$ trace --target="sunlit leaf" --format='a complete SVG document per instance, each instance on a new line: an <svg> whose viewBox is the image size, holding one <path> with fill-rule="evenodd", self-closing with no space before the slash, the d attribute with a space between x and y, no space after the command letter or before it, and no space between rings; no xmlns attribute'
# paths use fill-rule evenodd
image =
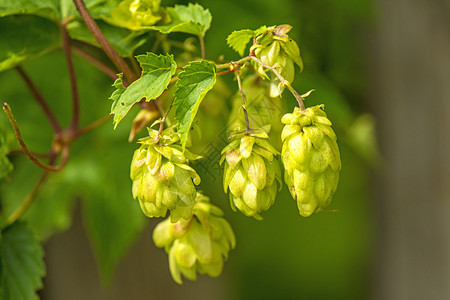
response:
<svg viewBox="0 0 450 300"><path fill-rule="evenodd" d="M110 98L114 101L112 106L111 113L114 114L114 122L116 128L118 124L128 112L134 104L145 98L147 102L160 96L167 87L172 76L176 70L176 64L173 59L172 55L158 55L149 52L145 55L140 55L136 57L142 68L142 73L141 77L126 88L123 86L121 77L118 78L114 84L116 89Z"/></svg>
<svg viewBox="0 0 450 300"><path fill-rule="evenodd" d="M212 20L212 16L208 9L203 8L201 5L189 3L189 6L179 5L175 5L174 7L170 7L166 9L168 14L171 18L171 22L169 24L157 26L152 26L151 28L159 31L165 34L173 32L181 32L188 33L196 35L204 36L206 32L209 28Z"/></svg>
<svg viewBox="0 0 450 300"><path fill-rule="evenodd" d="M200 105L207 92L212 89L216 81L216 68L214 64L204 60L200 62L193 62L184 68L184 71L178 75L179 79L176 85L175 100L175 104L177 107L175 116L179 123L178 128L183 149L184 149L191 126Z"/></svg>
<svg viewBox="0 0 450 300"><path fill-rule="evenodd" d="M234 50L239 53L239 55L243 56L248 43L254 37L255 37L265 31L268 28L265 26L263 26L256 30L254 30L246 29L237 31L233 31L227 38L227 44Z"/></svg>

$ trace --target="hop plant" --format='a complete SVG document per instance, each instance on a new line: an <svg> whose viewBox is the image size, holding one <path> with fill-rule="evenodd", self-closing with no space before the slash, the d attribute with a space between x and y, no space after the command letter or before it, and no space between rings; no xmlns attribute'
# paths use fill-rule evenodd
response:
<svg viewBox="0 0 450 300"><path fill-rule="evenodd" d="M337 188L341 166L339 151L336 141L336 135L331 127L331 123L323 110L324 105L319 105L302 110L296 107L293 113L285 114L282 118L282 122L285 126L282 132L282 159L285 169L285 181L289 188L292 197L297 200L298 209L302 216L310 216L312 213L317 212L329 205L331 199Z"/></svg>
<svg viewBox="0 0 450 300"><path fill-rule="evenodd" d="M268 28L264 33L257 38L257 43L250 48L253 50L256 57L266 65L275 68L281 75L284 79L290 83L295 79L295 64L297 64L302 70L303 66L299 48L296 42L286 34L293 28L289 25L280 25ZM282 85L277 77L272 76L270 91L270 97L279 97L283 89ZM267 75L263 66L258 66L258 72L265 78L269 78Z"/></svg>
<svg viewBox="0 0 450 300"><path fill-rule="evenodd" d="M200 184L200 178L193 168L188 165L188 160L200 158L187 150L183 153L179 144L179 136L173 131L173 127L163 131L159 138L157 130L149 129L149 136L140 140L141 147L135 151L132 161L131 166L130 176L133 181L133 197L138 198L142 211L149 217L161 217L165 216L168 209L170 210L170 217L172 222L176 222L181 218L188 219L191 217L196 195L195 185Z"/></svg>
<svg viewBox="0 0 450 300"><path fill-rule="evenodd" d="M209 202L209 198L197 192L196 202L193 209L193 215L188 220L182 219L175 223L171 222L167 219L158 224L154 230L153 235L153 239L156 246L164 248L169 257L169 267L173 278L177 283L182 284L181 274L190 280L196 280L197 272L201 274L207 274L212 277L218 277L222 272L224 260L228 257L229 250L234 248L236 242L234 234L229 224L223 217L223 213L220 209Z"/></svg>
<svg viewBox="0 0 450 300"><path fill-rule="evenodd" d="M225 162L224 171L223 186L225 192L230 191L229 195L231 206L235 212L238 209L247 216L251 216L257 219L262 219L259 213L268 209L274 202L278 187L281 187L281 171L278 162L275 158L280 153L267 141L268 136L264 131L259 131L251 134L244 133L235 135L230 143L223 149L220 163Z"/></svg>

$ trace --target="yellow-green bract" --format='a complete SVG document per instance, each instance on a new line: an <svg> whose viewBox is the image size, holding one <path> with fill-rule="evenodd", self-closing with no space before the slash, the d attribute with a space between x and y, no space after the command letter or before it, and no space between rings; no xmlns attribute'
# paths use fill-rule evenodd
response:
<svg viewBox="0 0 450 300"><path fill-rule="evenodd" d="M282 159L285 169L285 181L293 198L296 199L300 214L305 217L319 211L330 204L331 199L337 188L341 166L339 151L336 141L336 135L331 127L331 123L323 110L323 104L302 110L296 107L292 114L285 114L282 119L282 123L286 124L283 130L282 135L283 146L282 149Z"/></svg>
<svg viewBox="0 0 450 300"><path fill-rule="evenodd" d="M133 181L133 197L138 199L143 212L149 217L164 217L168 209L170 210L170 217L172 222L176 222L181 218L187 219L191 217L196 195L195 185L200 184L200 178L193 168L188 165L188 160L200 158L186 150L183 154L179 141L178 135L169 128L162 132L158 142L156 138L158 134L156 130L149 129L149 137L140 140L141 147L135 151L132 161L131 166L130 176Z"/></svg>
<svg viewBox="0 0 450 300"><path fill-rule="evenodd" d="M224 170L223 187L225 192L229 191L230 202L233 210L238 209L247 216L251 216L257 219L262 219L259 213L268 209L274 202L278 187L281 187L281 171L276 157L279 153L276 149L272 147L268 141L268 136L264 131L250 134L236 135L229 144L223 149L222 154L221 163L225 162Z"/></svg>
<svg viewBox="0 0 450 300"><path fill-rule="evenodd" d="M193 216L188 220L181 219L175 223L171 223L168 219L158 224L153 233L153 239L156 246L165 249L169 256L169 267L173 278L177 283L182 284L181 275L191 280L196 280L197 272L201 274L207 274L212 277L218 277L222 271L224 259L227 259L229 250L235 247L235 236L229 224L223 217L223 212L217 207L209 203L209 198L197 192L197 196L193 210Z"/></svg>

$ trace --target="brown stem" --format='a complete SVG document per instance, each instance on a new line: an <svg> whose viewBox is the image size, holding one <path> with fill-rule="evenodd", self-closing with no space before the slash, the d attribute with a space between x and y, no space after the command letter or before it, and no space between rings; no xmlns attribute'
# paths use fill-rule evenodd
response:
<svg viewBox="0 0 450 300"><path fill-rule="evenodd" d="M12 224L21 217L22 217L34 201L39 191L47 179L50 174L49 170L46 170L41 176L36 184L30 193L26 198L24 202L10 215L6 221L6 225ZM53 152L50 156L51 156L49 160L49 165L52 165L56 162L57 154ZM68 148L65 149L67 150L63 150L63 160L67 161L68 155ZM67 151L67 155L66 152L64 152Z"/></svg>
<svg viewBox="0 0 450 300"><path fill-rule="evenodd" d="M112 115L108 115L101 118L82 128L75 132L74 138L76 138L89 132L93 130L102 125L108 121L112 118Z"/></svg>
<svg viewBox="0 0 450 300"><path fill-rule="evenodd" d="M72 120L70 128L74 129L78 127L79 121L79 97L76 77L73 62L71 53L70 40L67 30L67 24L70 20L70 18L65 20L61 23L61 27L63 46L64 51L68 68L68 74L69 72L71 90L73 111L72 112Z"/></svg>
<svg viewBox="0 0 450 300"><path fill-rule="evenodd" d="M110 68L105 64L99 60L80 49L74 46L71 46L71 50L76 54L83 58L91 63L112 79L114 80L118 78L115 71Z"/></svg>
<svg viewBox="0 0 450 300"><path fill-rule="evenodd" d="M112 61L115 65L124 75L128 82L133 82L138 78L125 61L119 55L110 44L105 37L98 26L89 13L83 1L84 0L73 0L73 1L83 20L90 31L94 36L106 54Z"/></svg>
<svg viewBox="0 0 450 300"><path fill-rule="evenodd" d="M156 139L156 141L159 141L161 133L162 133L164 126L164 124L166 120L169 121L167 118L168 115L173 105L174 101L175 100L173 100L170 105L168 109L161 120Z"/></svg>
<svg viewBox="0 0 450 300"><path fill-rule="evenodd" d="M237 64L241 65L246 61L250 60L252 58L251 56L247 56L235 62L231 62L222 64L216 65L216 68L220 69L225 68L230 68L232 64Z"/></svg>
<svg viewBox="0 0 450 300"><path fill-rule="evenodd" d="M236 71L234 69L230 69L230 70L223 71L216 74L217 77L222 75L234 72Z"/></svg>
<svg viewBox="0 0 450 300"><path fill-rule="evenodd" d="M242 87L240 75L239 73L240 65L236 63L233 63L234 68L237 80L240 93L242 102L242 106L245 118L246 124L246 129L247 133L251 133L250 125L249 122L248 113L246 108L246 104L245 97Z"/></svg>
<svg viewBox="0 0 450 300"><path fill-rule="evenodd" d="M252 57L250 58L263 67L272 71L275 75L279 79L281 84L289 89L289 91L293 94L297 101L301 110L304 111L305 109L302 96L295 91L296 90L292 88L291 83L284 79L284 78L276 69L276 68L269 66L265 64L260 60L254 56L250 56Z"/></svg>
<svg viewBox="0 0 450 300"><path fill-rule="evenodd" d="M199 35L198 36L200 42L201 54L202 59L205 60L206 58L205 45L203 36Z"/></svg>
<svg viewBox="0 0 450 300"><path fill-rule="evenodd" d="M35 164L45 170L55 172L61 170L67 161L68 155L67 151L67 159L63 155L63 160L59 166L54 166L46 164L40 162L27 147L24 142L19 128L18 124L13 115L10 107L7 103L3 103L3 109L7 116L12 126L16 136L16 138L24 154Z"/></svg>
<svg viewBox="0 0 450 300"><path fill-rule="evenodd" d="M62 129L59 123L47 104L45 100L42 95L34 84L31 79L26 73L20 66L18 66L15 68L21 77L24 81L34 97L40 106L53 128L56 134L57 133L61 133Z"/></svg>

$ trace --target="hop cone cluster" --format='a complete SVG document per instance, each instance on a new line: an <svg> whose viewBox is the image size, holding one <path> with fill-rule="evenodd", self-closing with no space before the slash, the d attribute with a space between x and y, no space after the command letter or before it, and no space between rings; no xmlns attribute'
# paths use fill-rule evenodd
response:
<svg viewBox="0 0 450 300"><path fill-rule="evenodd" d="M201 274L207 274L212 277L218 277L222 271L224 259L227 259L229 250L235 247L235 236L229 224L223 217L223 212L217 207L209 203L209 198L199 193L198 192L196 202L193 209L193 216L188 220L180 219L177 223L172 223L167 219L157 225L153 233L153 238L155 245L161 248L164 247L169 256L169 267L173 278L177 283L182 284L181 275L191 280L196 280L197 272Z"/></svg>
<svg viewBox="0 0 450 300"><path fill-rule="evenodd" d="M285 169L285 181L288 186L293 198L297 200L299 211L302 216L309 216L313 213L319 211L330 203L331 199L337 188L341 166L340 156L335 133L331 127L331 123L323 110L323 105L318 105L307 109L303 111L296 107L292 114L285 114L282 118L282 122L285 126L282 132L282 159Z"/></svg>
<svg viewBox="0 0 450 300"><path fill-rule="evenodd" d="M251 48L251 52L254 49L255 56L259 59L266 65L273 67L281 74L284 79L291 83L294 79L295 75L295 63L302 69L303 65L298 44L286 34L293 28L289 25L280 25L276 27L270 27L267 31L257 38L257 43ZM278 78L273 76L271 81L270 96L273 97L279 97L283 88ZM263 67L259 65L258 71L262 76L268 78Z"/></svg>
<svg viewBox="0 0 450 300"><path fill-rule="evenodd" d="M274 202L278 187L281 187L281 173L278 162L274 156L279 155L278 151L269 144L267 134L262 131L258 133L248 134L238 134L232 140L222 151L221 165L225 161L224 171L223 186L225 192L230 191L229 195L232 208L236 211L236 208L246 215L261 219L259 213L268 209Z"/></svg>
<svg viewBox="0 0 450 300"><path fill-rule="evenodd" d="M187 150L183 153L180 145L178 136L174 131L172 127L162 132L159 141L157 141L157 131L149 128L149 136L140 140L141 147L135 151L132 161L130 176L133 181L133 197L138 199L143 212L149 217L164 217L169 208L171 221L176 222L181 218L188 219L191 217L196 195L195 185L200 184L200 178L196 172L188 164L188 160L196 159L200 157L194 155Z"/></svg>

